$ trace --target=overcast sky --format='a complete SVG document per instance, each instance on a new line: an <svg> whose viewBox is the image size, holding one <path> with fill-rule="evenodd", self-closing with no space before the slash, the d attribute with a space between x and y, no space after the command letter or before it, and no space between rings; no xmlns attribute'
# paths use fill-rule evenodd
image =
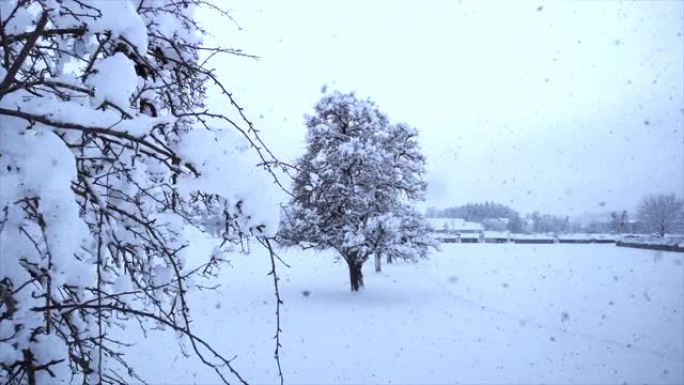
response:
<svg viewBox="0 0 684 385"><path fill-rule="evenodd" d="M283 159L293 160L304 152L304 113L311 113L323 86L372 98L393 122L403 121L417 127L428 164L428 206L443 207L488 200L507 204L524 213L536 210L566 215L635 207L642 195L658 192L683 194L684 188L684 51L684 1L566 1L534 2L512 1L248 1L230 2L232 14L241 28L207 14L201 14L219 44L243 49L260 57L258 61L230 58L214 62L227 85L231 87L275 152Z"/></svg>

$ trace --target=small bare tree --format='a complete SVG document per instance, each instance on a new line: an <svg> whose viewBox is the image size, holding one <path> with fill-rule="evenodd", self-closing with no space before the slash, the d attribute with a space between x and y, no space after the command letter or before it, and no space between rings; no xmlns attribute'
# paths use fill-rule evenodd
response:
<svg viewBox="0 0 684 385"><path fill-rule="evenodd" d="M646 230L658 234L661 238L667 233L672 231L677 221L681 219L682 215L682 201L678 199L674 194L658 194L656 195L650 195L642 199L639 205L638 212L638 218Z"/></svg>
<svg viewBox="0 0 684 385"><path fill-rule="evenodd" d="M629 220L629 216L626 210L623 210L621 213L616 211L611 212L610 217L611 215L610 227L611 225L611 230L618 234L621 234L626 231Z"/></svg>

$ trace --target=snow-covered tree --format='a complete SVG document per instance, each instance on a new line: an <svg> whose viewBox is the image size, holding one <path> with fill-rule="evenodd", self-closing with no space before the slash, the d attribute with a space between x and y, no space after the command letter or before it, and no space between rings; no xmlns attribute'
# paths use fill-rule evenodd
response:
<svg viewBox="0 0 684 385"><path fill-rule="evenodd" d="M215 276L227 252L237 249L248 236L266 243L278 225L271 222L279 207L265 192L273 183L273 166L278 164L261 141L249 120L203 59L221 53L244 55L238 50L202 47L202 29L192 16L199 5L224 12L203 0L92 0L4 0L0 2L0 327L0 379L6 384L123 384L140 381L125 354L125 346L111 337L111 328L131 322L142 327L163 327L183 337L197 356L227 383L232 377L244 383L230 361L193 331L187 293L205 277ZM208 217L221 237L212 255L188 255L184 227L204 228ZM203 101L209 87L216 87L225 97L226 112L209 111Z"/></svg>
<svg viewBox="0 0 684 385"><path fill-rule="evenodd" d="M363 286L362 264L372 255L385 255L389 258L415 259L426 256L428 246L435 244L428 236L422 216L409 205L423 198L426 184L423 179L424 160L417 142L417 130L405 124L390 124L388 119L371 101L358 99L355 95L336 92L322 98L315 108L315 115L307 117L307 149L303 157L297 162L292 201L282 215L279 237L285 244L336 250L348 265L351 291L356 291Z"/></svg>
<svg viewBox="0 0 684 385"><path fill-rule="evenodd" d="M643 198L638 207L638 218L645 230L655 233L662 237L667 233L673 231L674 227L681 219L684 215L682 208L684 203L673 194L658 194L656 195L650 195Z"/></svg>
<svg viewBox="0 0 684 385"><path fill-rule="evenodd" d="M398 204L393 210L394 212L384 217L380 217L372 224L376 226L369 236L375 255L375 272L381 272L382 262L382 256L386 257L387 263L392 263L397 260L411 261L415 262L421 258L427 258L429 248L437 248L437 240L433 237L423 216L408 204Z"/></svg>
<svg viewBox="0 0 684 385"><path fill-rule="evenodd" d="M629 221L629 216L626 210L621 211L623 212L613 211L610 214L610 226L612 231L618 234L624 233L627 228Z"/></svg>

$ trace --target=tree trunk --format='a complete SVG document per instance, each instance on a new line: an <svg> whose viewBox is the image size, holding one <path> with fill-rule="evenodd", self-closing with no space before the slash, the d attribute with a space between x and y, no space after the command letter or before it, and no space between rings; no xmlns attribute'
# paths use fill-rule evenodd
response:
<svg viewBox="0 0 684 385"><path fill-rule="evenodd" d="M391 253L387 255L387 259L386 260L388 264L392 264L393 262L392 254Z"/></svg>
<svg viewBox="0 0 684 385"><path fill-rule="evenodd" d="M362 287L363 287L362 262L352 260L347 262L349 267L350 283L350 287L352 292L357 291Z"/></svg>
<svg viewBox="0 0 684 385"><path fill-rule="evenodd" d="M378 252L375 256L375 271L376 273L380 273L381 271L381 254L379 253Z"/></svg>

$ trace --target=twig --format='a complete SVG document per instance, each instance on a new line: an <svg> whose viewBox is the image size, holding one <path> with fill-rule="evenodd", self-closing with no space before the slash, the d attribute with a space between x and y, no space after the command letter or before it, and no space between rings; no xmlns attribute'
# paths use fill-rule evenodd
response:
<svg viewBox="0 0 684 385"><path fill-rule="evenodd" d="M274 357L277 364L280 381L280 385L284 385L284 377L282 371L280 359L280 349L282 346L280 342L280 334L282 330L280 326L281 321L280 316L280 307L283 302L280 295L279 284L279 277L277 276L275 258L275 253L270 242L269 238L260 238L258 241L268 249L271 265L271 271L267 274L272 276L276 301L276 332L274 338L276 343L275 344Z"/></svg>

